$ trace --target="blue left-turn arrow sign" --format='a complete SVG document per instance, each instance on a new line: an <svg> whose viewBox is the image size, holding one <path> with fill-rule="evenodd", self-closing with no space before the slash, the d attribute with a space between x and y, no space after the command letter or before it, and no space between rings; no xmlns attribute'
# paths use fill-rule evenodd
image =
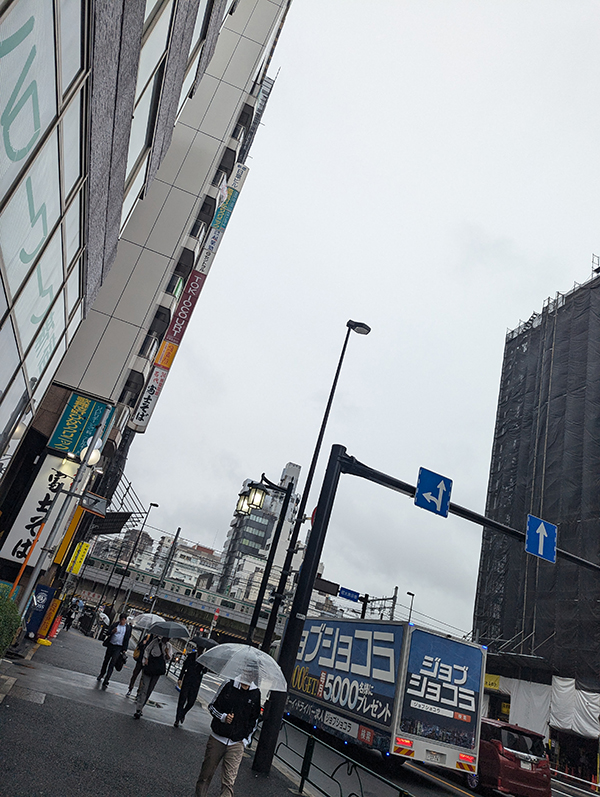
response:
<svg viewBox="0 0 600 797"><path fill-rule="evenodd" d="M528 515L525 545L526 552L543 559L552 563L556 563L557 537L557 526L532 515Z"/></svg>

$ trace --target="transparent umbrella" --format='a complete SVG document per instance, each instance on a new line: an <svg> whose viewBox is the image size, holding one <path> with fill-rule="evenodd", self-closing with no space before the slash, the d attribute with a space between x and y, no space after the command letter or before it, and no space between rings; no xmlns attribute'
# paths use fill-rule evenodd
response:
<svg viewBox="0 0 600 797"><path fill-rule="evenodd" d="M239 676L255 683L261 691L264 699L269 691L287 692L287 682L278 664L269 655L258 649L250 646L241 644L228 643L219 645L203 653L197 660L208 669L225 678L234 679Z"/></svg>
<svg viewBox="0 0 600 797"><path fill-rule="evenodd" d="M143 613L134 618L133 627L146 630L152 625L156 623L160 622L164 619L160 616L152 613Z"/></svg>

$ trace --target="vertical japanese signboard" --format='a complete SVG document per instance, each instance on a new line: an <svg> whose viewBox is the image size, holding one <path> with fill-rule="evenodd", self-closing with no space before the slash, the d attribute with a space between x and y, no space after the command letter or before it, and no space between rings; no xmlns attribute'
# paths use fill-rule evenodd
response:
<svg viewBox="0 0 600 797"><path fill-rule="evenodd" d="M41 536L28 562L29 567L35 565L50 533L53 521L67 496L59 497L51 514L47 517L54 496L62 484L64 490L68 489L78 468L76 463L48 454L13 525L0 551L0 557L21 564L27 556L42 523L46 523Z"/></svg>
<svg viewBox="0 0 600 797"><path fill-rule="evenodd" d="M154 410L170 369L195 307L232 212L248 172L248 167L238 163L227 188L227 199L218 207L207 238L179 300L164 339L154 361L154 369L141 396L132 419L131 424L137 432L145 432L151 416Z"/></svg>
<svg viewBox="0 0 600 797"><path fill-rule="evenodd" d="M78 575L85 560L88 552L90 548L90 544L86 542L80 542L76 546L70 561L67 567L67 572L71 573L74 575Z"/></svg>
<svg viewBox="0 0 600 797"><path fill-rule="evenodd" d="M360 743L385 751L389 750L395 702L397 670L400 662L404 630L401 624L371 621L309 619L305 623L296 664L290 685L288 707L293 714L334 735L355 740Z"/></svg>

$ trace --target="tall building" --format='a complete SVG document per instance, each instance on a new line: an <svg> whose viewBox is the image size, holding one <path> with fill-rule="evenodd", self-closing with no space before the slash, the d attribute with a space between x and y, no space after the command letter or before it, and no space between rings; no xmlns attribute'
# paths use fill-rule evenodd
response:
<svg viewBox="0 0 600 797"><path fill-rule="evenodd" d="M236 511L229 527L222 555L222 569L217 590L218 592L249 600L255 600L265 570L265 566L273 541L273 533L280 517L284 497L283 493L273 490L267 494L262 509L252 509L248 515ZM299 501L299 496L293 493L283 522L279 544L275 552L269 582L273 587L277 585L288 548L288 543L296 516L296 507ZM290 482L296 487L300 473L300 466L289 462L283 470L279 485L285 489ZM245 480L242 490L246 489L252 480Z"/></svg>
<svg viewBox="0 0 600 797"><path fill-rule="evenodd" d="M486 515L525 532L528 513L558 525L558 547L588 560L600 563L600 278L595 278L565 294L558 295L506 337L487 499ZM582 679L589 684L599 684L598 665L600 658L600 580L595 573L559 558L555 566L525 553L523 543L486 528L483 538L473 625L480 641L489 645L491 650L545 657L560 675Z"/></svg>
<svg viewBox="0 0 600 797"><path fill-rule="evenodd" d="M66 457L79 458L103 417L100 446L102 475L89 473L88 486L108 498L120 478L132 439L146 429L248 173L245 162L274 82L266 72L291 0L0 0L0 500L0 579L11 580L31 547L30 517L45 503L49 481L59 469L67 480L74 472Z"/></svg>

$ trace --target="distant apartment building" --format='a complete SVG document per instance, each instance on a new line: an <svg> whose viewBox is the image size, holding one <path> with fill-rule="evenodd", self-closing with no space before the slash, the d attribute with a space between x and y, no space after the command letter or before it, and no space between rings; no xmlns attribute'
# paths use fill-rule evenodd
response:
<svg viewBox="0 0 600 797"><path fill-rule="evenodd" d="M99 471L87 474L88 488L109 498L122 473L130 445L146 429L248 173L246 159L274 83L266 71L291 0L5 0L0 3L0 113L3 129L0 151L0 578L11 582L32 546L31 518L38 515L58 470L71 479L93 432L102 419Z"/></svg>

